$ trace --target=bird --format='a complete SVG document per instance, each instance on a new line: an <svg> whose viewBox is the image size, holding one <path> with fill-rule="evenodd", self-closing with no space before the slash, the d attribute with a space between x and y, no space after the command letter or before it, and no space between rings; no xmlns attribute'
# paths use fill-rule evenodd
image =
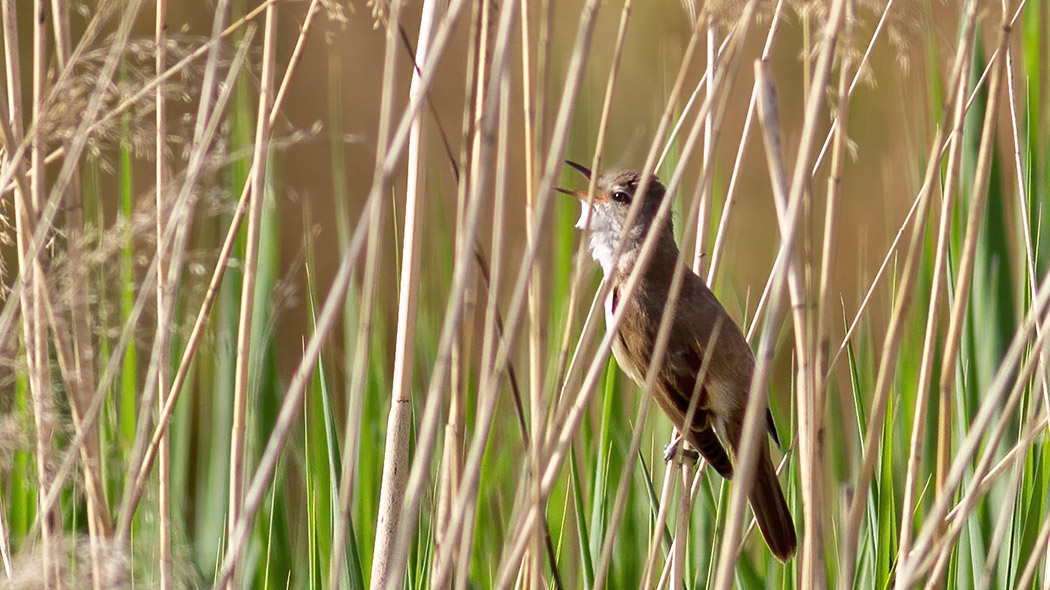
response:
<svg viewBox="0 0 1050 590"><path fill-rule="evenodd" d="M700 276L685 268L679 298L671 321L666 353L649 392L687 443L697 451L725 480L733 477L733 463L725 449L728 445L735 457L740 447L744 417L755 364L754 355L738 325L734 322ZM623 231L643 177L639 170L598 174L593 198L585 191L557 188L559 192L578 198L583 208L576 228L588 230L589 250L612 285L604 303L606 327L612 327L614 313L626 307L611 348L617 363L637 385L644 388L661 320L665 314L676 265L682 265L670 220L655 227L654 220L667 191L652 174L632 225ZM794 555L797 545L796 530L764 438L757 446L759 455L749 500L761 532L772 554L784 563ZM653 254L630 300L620 296L639 258L643 242L651 231L658 232ZM768 432L779 446L775 424L767 406L766 413ZM576 162L565 162L591 180L592 171ZM685 423L694 391L699 395L689 423Z"/></svg>

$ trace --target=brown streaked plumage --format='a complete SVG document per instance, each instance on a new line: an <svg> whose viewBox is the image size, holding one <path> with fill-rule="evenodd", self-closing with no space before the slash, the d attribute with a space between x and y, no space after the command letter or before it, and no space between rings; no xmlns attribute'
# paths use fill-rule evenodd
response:
<svg viewBox="0 0 1050 590"><path fill-rule="evenodd" d="M734 466L722 443L727 443L736 455L755 363L753 353L739 329L700 277L687 268L680 296L672 320L667 352L650 394L690 445L696 448L718 473L730 480ZM613 284L605 305L607 326L616 310L627 305L612 349L618 363L639 386L644 385L660 323L665 314L678 251L670 221L660 228L655 252L631 301L621 300L620 291L633 269L643 242L666 192L656 177L651 178L637 217L626 235L620 260L613 260L628 212L641 179L641 173L631 171L599 175L592 207L588 209L586 193L558 189L581 200L584 210L576 227L588 227L591 252ZM767 447L763 441L749 498L761 531L773 554L783 562L794 554L797 544L796 532ZM689 425L684 424L694 390L700 395ZM767 422L770 434L777 440L774 424L767 408ZM702 382L696 387L705 356L709 356ZM578 164L568 163L590 178L591 172Z"/></svg>

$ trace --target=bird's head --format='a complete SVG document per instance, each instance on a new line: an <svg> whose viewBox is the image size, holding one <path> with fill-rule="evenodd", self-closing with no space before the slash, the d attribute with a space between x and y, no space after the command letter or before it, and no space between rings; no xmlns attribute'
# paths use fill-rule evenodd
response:
<svg viewBox="0 0 1050 590"><path fill-rule="evenodd" d="M637 192L642 180L642 173L638 171L623 171L598 174L596 182L596 190L592 200L586 191L557 188L559 192L578 198L583 209L575 227L590 231L590 248L594 257L607 273L613 268L613 255L620 243L632 204L641 197L638 213L626 235L629 245L640 245L650 228L666 193L665 188L655 176L651 176L645 194L640 197ZM567 164L580 172L590 180L593 173L587 168L569 160ZM671 236L670 223L666 223L664 230Z"/></svg>

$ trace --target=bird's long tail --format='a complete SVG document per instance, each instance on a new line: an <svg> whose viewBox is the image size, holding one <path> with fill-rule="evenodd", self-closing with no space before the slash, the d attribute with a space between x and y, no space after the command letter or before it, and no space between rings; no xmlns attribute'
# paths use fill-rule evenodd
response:
<svg viewBox="0 0 1050 590"><path fill-rule="evenodd" d="M749 499L757 520L758 526L772 553L781 561L786 561L794 555L797 545L797 538L794 524L776 474L774 466L768 454L764 452L760 454L754 480L749 493Z"/></svg>

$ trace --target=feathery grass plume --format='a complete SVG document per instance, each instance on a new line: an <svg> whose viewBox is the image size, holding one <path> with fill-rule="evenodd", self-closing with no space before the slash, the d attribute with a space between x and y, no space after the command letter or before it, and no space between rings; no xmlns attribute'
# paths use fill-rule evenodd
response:
<svg viewBox="0 0 1050 590"><path fill-rule="evenodd" d="M152 39L142 38L126 43L120 75L104 90L102 116L93 127L88 146L89 154L101 162L106 172L113 173L112 153L119 146L128 147L135 158L150 159L155 156L155 122L156 94L149 93L136 97L138 92L157 77L153 59L158 47ZM112 39L107 39L80 54L76 61L71 64L67 75L51 76L51 87L39 121L39 131L49 142L59 142L71 139L81 121L83 113L98 81L98 75L111 49ZM194 59L166 80L164 87L166 100L176 104L189 105L195 99L203 72L203 63ZM207 39L184 35L172 35L165 40L165 48L172 63L177 63L191 54ZM165 149L174 155L192 134L170 124ZM133 97L137 98L119 116L108 115ZM228 65L228 60L221 60L220 66Z"/></svg>
<svg viewBox="0 0 1050 590"><path fill-rule="evenodd" d="M62 568L62 587L72 590L89 590L93 588L103 588L115 590L129 590L133 588L148 588L150 584L133 581L132 560L125 549L110 541L100 540L89 542L86 538L70 536L55 542L52 551L67 558ZM0 590L44 590L48 588L44 575L45 555L40 545L22 550L12 562L12 577L0 582ZM99 566L93 571L93 563ZM98 578L93 579L92 571ZM89 547L94 542L96 547Z"/></svg>
<svg viewBox="0 0 1050 590"><path fill-rule="evenodd" d="M11 221L9 199L4 198L0 198L0 247L10 247L14 245L15 241L15 228ZM7 268L5 256L0 256L0 301L6 301L10 292L10 286L7 280ZM6 151L2 145L2 139L0 139L0 161L6 160Z"/></svg>
<svg viewBox="0 0 1050 590"><path fill-rule="evenodd" d="M748 4L747 0L681 0L683 7L690 22L696 23L697 18L708 18L720 27L723 31L727 31L738 23L743 13L744 7ZM777 0L758 0L755 5L754 14L758 22L764 22L771 16L777 4ZM697 4L702 2L702 8L698 11Z"/></svg>
<svg viewBox="0 0 1050 590"><path fill-rule="evenodd" d="M346 10L342 4L335 0L321 0L320 3L325 10L328 20L343 27L347 26L348 19ZM350 10L353 11L353 4L347 4Z"/></svg>
<svg viewBox="0 0 1050 590"><path fill-rule="evenodd" d="M26 424L23 416L16 413L9 413L0 416L0 475L5 477L9 474L12 467L14 454L19 451L29 451L32 447L31 426ZM12 385L7 378L0 382L0 390L8 390Z"/></svg>
<svg viewBox="0 0 1050 590"><path fill-rule="evenodd" d="M908 71L910 50L922 41L924 31L930 24L926 3L921 0L857 0L852 9L847 11L847 18L851 22L840 33L837 51L840 56L846 57L854 64L860 63L868 41L876 27L882 25L886 37L895 50L896 62L902 71ZM812 21L810 26L819 33L821 25L827 18L829 2L825 0L789 0L790 5L803 21ZM813 38L810 46L804 49L809 60L814 58L821 42L819 35ZM870 84L875 81L870 72L870 63L864 62L863 79Z"/></svg>
<svg viewBox="0 0 1050 590"><path fill-rule="evenodd" d="M388 17L390 8L388 0L368 0L366 6L371 9L371 15L373 22L373 30L377 30L381 27L386 27L388 23Z"/></svg>

